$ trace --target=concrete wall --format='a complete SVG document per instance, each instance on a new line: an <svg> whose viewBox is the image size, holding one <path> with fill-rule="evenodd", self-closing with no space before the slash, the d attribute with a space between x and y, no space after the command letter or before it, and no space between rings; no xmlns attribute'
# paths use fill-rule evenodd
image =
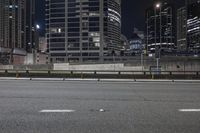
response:
<svg viewBox="0 0 200 133"><path fill-rule="evenodd" d="M53 65L0 65L0 70L53 70Z"/></svg>
<svg viewBox="0 0 200 133"><path fill-rule="evenodd" d="M143 65L144 63L144 67L141 66L141 61L139 60L134 60L128 63L119 63L111 64L113 63L101 64L71 64L67 63L48 65L4 65L0 65L0 69L4 69L31 70L101 70L120 71L140 71L144 70L149 71L152 66L156 67L156 60L152 58L153 59L144 60ZM161 70L166 71L200 71L200 59L198 58L180 58L172 59L168 58L164 59L162 58L159 62L159 66L161 66Z"/></svg>
<svg viewBox="0 0 200 133"><path fill-rule="evenodd" d="M34 64L34 59L35 61L34 54L32 54L28 53L25 57L24 64L29 65L30 64Z"/></svg>
<svg viewBox="0 0 200 133"><path fill-rule="evenodd" d="M161 65L163 70L176 71L200 71L200 62L194 62L188 61L184 62L183 60L183 62L179 61L175 62L161 62Z"/></svg>
<svg viewBox="0 0 200 133"><path fill-rule="evenodd" d="M0 65L0 70L13 70L13 65Z"/></svg>
<svg viewBox="0 0 200 133"><path fill-rule="evenodd" d="M159 67L160 65L163 71L200 71L200 59L191 58L185 59L182 58L178 59L168 59L164 58L164 59L159 60ZM152 66L156 66L156 60L148 60L144 62L145 69L148 70Z"/></svg>
<svg viewBox="0 0 200 133"><path fill-rule="evenodd" d="M42 65L43 64L48 64L48 55L47 54L37 53L36 62L36 64Z"/></svg>
<svg viewBox="0 0 200 133"><path fill-rule="evenodd" d="M61 64L54 64L53 69L56 70L104 70L117 71L121 71L125 70L124 71L128 70L137 71L141 70L143 68L140 66L123 66L125 65L120 63L116 64L95 64L79 65L71 65L68 63L65 63Z"/></svg>
<svg viewBox="0 0 200 133"><path fill-rule="evenodd" d="M52 70L53 68L53 66L51 65L14 65L13 68L15 70Z"/></svg>
<svg viewBox="0 0 200 133"><path fill-rule="evenodd" d="M144 70L149 71L152 66L155 67L156 67L157 64L155 59L151 58L153 59L144 60L143 63L144 64L142 68L141 61L139 60L132 61L129 63L124 63L106 64L86 64L78 65L66 63L60 64L54 64L53 69L56 70L109 70L114 71L112 70L119 71L127 71L140 71ZM166 58L159 60L159 66L160 66L162 71L200 71L200 59L195 59L191 58L185 59L182 58L178 59L173 59Z"/></svg>
<svg viewBox="0 0 200 133"><path fill-rule="evenodd" d="M13 64L15 65L24 64L25 56L15 55L13 55Z"/></svg>
<svg viewBox="0 0 200 133"><path fill-rule="evenodd" d="M63 64L54 64L53 69L56 70L97 70L95 71L100 70L104 70L117 71L121 71L125 70L123 71L127 70L138 71L142 69L141 66L134 66L128 67L130 66L125 67L124 64L118 63L120 64L98 64L82 65L70 65L69 63L65 63Z"/></svg>

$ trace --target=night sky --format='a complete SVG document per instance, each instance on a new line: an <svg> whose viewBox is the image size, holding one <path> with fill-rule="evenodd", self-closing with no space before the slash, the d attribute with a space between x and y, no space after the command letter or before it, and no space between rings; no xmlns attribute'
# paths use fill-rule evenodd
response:
<svg viewBox="0 0 200 133"><path fill-rule="evenodd" d="M151 6L152 5L154 0L122 0L122 33L129 39L133 31L134 27L144 31L145 27L145 9ZM45 29L44 23L45 13L44 15L45 5L44 0L36 0L36 21L40 26L41 24L41 35L44 35L44 27ZM177 0L177 4L183 1L185 0Z"/></svg>

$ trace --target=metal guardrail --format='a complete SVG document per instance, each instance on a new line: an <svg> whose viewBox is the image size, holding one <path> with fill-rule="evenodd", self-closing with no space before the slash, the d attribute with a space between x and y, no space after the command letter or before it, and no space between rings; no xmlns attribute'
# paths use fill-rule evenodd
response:
<svg viewBox="0 0 200 133"><path fill-rule="evenodd" d="M66 75L83 75L80 77L83 77L85 75L107 75L124 76L129 75L135 76L133 75L148 76L162 76L171 75L169 76L178 75L183 75L181 76L187 75L200 76L200 71L158 71L124 71L100 70L0 70L0 76L13 76L15 75L16 77L23 76L29 77L30 76L45 76L49 77L57 75L57 76Z"/></svg>
<svg viewBox="0 0 200 133"><path fill-rule="evenodd" d="M43 73L58 73L63 72L67 73L71 72L76 73L95 73L93 74L100 73L119 73L117 74L126 73L134 73L132 74L137 73L144 74L144 75L149 73L150 74L158 71L133 71L129 70L125 71L119 70L10 70L0 69L0 73L7 73L11 72L11 73L15 72L24 73L36 73L34 72ZM188 74L188 73L192 74L196 73L197 75L200 74L200 71L159 71L160 74L167 74L167 73L171 75L175 73L182 74Z"/></svg>

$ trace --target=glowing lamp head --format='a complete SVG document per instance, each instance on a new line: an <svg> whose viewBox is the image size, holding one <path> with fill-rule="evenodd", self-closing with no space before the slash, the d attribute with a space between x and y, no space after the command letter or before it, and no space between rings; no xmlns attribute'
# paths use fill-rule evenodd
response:
<svg viewBox="0 0 200 133"><path fill-rule="evenodd" d="M37 24L36 27L36 29L40 29L40 25Z"/></svg>
<svg viewBox="0 0 200 133"><path fill-rule="evenodd" d="M160 8L161 4L159 3L157 3L156 6L156 8Z"/></svg>

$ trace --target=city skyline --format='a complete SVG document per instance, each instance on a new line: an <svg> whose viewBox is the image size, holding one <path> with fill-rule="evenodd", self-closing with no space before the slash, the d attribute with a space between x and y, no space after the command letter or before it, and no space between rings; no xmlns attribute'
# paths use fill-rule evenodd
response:
<svg viewBox="0 0 200 133"><path fill-rule="evenodd" d="M25 4L15 3L9 3L9 0L3 0L8 3L2 4L1 23L1 37L4 36L1 45L1 49L8 48L10 51L7 55L4 51L3 55L6 60L12 61L14 56L18 54L15 49L18 48L28 53L32 59L31 62L35 62L36 58L38 63L39 62L37 54L42 51L46 60L51 62L58 61L66 62L70 61L97 60L103 61L108 60L117 60L112 56L120 56L124 58L130 56L134 56L144 54L147 56L154 56L158 58L157 54L162 55L194 55L199 54L199 4L199 0L188 0L180 2L179 0L161 0L157 1L154 0L144 3L144 0L139 2L127 0L128 1L114 0L62 0L46 0L44 5L43 1L34 3L25 2ZM45 51L39 49L40 37L45 37L47 43L43 45L47 47ZM136 32L140 36L144 36L138 40L130 37ZM137 44L140 51L135 50ZM179 10L185 6L185 11ZM5 39L10 41L8 43L4 43ZM184 23L186 28L179 24ZM5 29L2 27L10 27L11 28ZM31 59L27 58L28 63ZM9 23L8 23L4 20L9 20ZM27 15L26 11L31 14ZM4 34L7 33L11 33L12 30L12 34ZM179 49L184 46L184 49Z"/></svg>
<svg viewBox="0 0 200 133"><path fill-rule="evenodd" d="M199 119L200 115L200 0L0 0L0 133L134 133L200 133Z"/></svg>
<svg viewBox="0 0 200 133"><path fill-rule="evenodd" d="M154 2L155 4L155 0L148 0L148 2L145 1L147 0L125 0L127 1L122 0L122 34L123 34L129 38L130 38L133 32L134 28L138 28L140 30L144 31L145 29L145 10L150 7L151 7ZM40 35L43 35L44 37L45 31L44 21L45 19L45 1L37 0L36 1L36 22L41 25ZM177 6L183 5L184 1L182 0L176 0L175 2ZM161 1L163 0L159 0Z"/></svg>

